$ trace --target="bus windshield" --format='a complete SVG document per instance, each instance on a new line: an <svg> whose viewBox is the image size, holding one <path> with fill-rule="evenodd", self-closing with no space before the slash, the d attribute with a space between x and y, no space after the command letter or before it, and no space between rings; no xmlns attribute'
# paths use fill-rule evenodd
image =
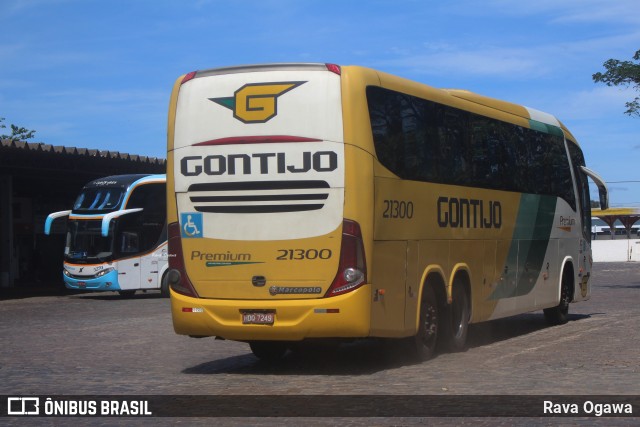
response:
<svg viewBox="0 0 640 427"><path fill-rule="evenodd" d="M110 232L106 238L101 235L101 220L70 220L68 224L65 252L65 260L74 263L95 263L108 261L113 256L113 226L110 228Z"/></svg>
<svg viewBox="0 0 640 427"><path fill-rule="evenodd" d="M124 192L122 188L84 188L76 200L73 207L73 211L108 211L117 209L120 205Z"/></svg>

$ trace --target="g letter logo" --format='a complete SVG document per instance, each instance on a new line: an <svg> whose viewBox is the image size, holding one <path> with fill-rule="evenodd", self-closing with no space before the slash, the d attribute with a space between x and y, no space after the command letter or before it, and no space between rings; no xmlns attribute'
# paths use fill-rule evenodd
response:
<svg viewBox="0 0 640 427"><path fill-rule="evenodd" d="M304 81L299 81L295 82L257 83L244 85L234 93L234 97L210 98L208 99L233 111L233 116L244 123L265 123L277 115L277 98L289 91L305 83Z"/></svg>

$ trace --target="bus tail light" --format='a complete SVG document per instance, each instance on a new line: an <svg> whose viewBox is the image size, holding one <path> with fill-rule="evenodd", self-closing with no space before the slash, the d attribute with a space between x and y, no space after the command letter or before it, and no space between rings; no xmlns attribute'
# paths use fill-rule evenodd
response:
<svg viewBox="0 0 640 427"><path fill-rule="evenodd" d="M175 292L197 298L198 295L188 277L186 271L182 249L180 233L180 226L177 221L168 225L168 236L169 268L167 274L167 279L170 286Z"/></svg>
<svg viewBox="0 0 640 427"><path fill-rule="evenodd" d="M352 220L344 219L339 266L338 271L331 286L325 295L325 297L337 296L354 290L366 283L367 279L366 262L361 231L358 223Z"/></svg>
<svg viewBox="0 0 640 427"><path fill-rule="evenodd" d="M341 68L339 65L327 63L325 65L328 71L330 71L338 75L341 75Z"/></svg>
<svg viewBox="0 0 640 427"><path fill-rule="evenodd" d="M182 78L181 85L195 78L197 71L193 71L188 73Z"/></svg>

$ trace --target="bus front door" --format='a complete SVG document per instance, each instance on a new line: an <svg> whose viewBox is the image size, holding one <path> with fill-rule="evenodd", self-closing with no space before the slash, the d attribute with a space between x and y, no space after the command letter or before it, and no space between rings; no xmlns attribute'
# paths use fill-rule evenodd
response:
<svg viewBox="0 0 640 427"><path fill-rule="evenodd" d="M140 289L141 259L139 252L139 238L138 233L132 232L123 232L120 239L120 252L123 258L118 261L118 281L121 290L133 290Z"/></svg>
<svg viewBox="0 0 640 427"><path fill-rule="evenodd" d="M141 288L148 289L155 289L159 288L159 279L158 277L160 256L153 256L156 254L154 252L153 254L142 257L140 263L141 267L140 272L140 284Z"/></svg>

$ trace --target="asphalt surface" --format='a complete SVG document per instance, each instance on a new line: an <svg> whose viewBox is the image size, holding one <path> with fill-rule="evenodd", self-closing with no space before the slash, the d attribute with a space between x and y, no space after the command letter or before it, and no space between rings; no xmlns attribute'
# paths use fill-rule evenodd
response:
<svg viewBox="0 0 640 427"><path fill-rule="evenodd" d="M640 395L640 263L596 263L594 269L592 296L589 301L570 305L570 321L564 326L548 327L541 311L470 326L467 351L453 354L444 352L428 362L414 363L399 351L390 351L388 345L375 340L362 340L335 348L315 347L300 353L291 353L279 364L264 363L254 357L247 344L211 339L195 339L174 334L172 326L168 300L153 291L126 300L110 292L13 298L0 301L0 395L13 396L91 395L96 396L126 395L271 396L273 404L286 408L288 397L310 395L309 406L323 400L340 405L350 405L339 396L357 395L374 396L378 404L383 404L385 396L411 395L468 396L502 395L569 396ZM639 425L640 418L487 418L481 417L447 418L403 417L401 413L390 417L319 417L307 418L289 417L286 409L282 417L177 418L4 418L9 424L92 425L170 424L261 425L419 425L425 423L441 425L511 425L515 421L529 425Z"/></svg>

